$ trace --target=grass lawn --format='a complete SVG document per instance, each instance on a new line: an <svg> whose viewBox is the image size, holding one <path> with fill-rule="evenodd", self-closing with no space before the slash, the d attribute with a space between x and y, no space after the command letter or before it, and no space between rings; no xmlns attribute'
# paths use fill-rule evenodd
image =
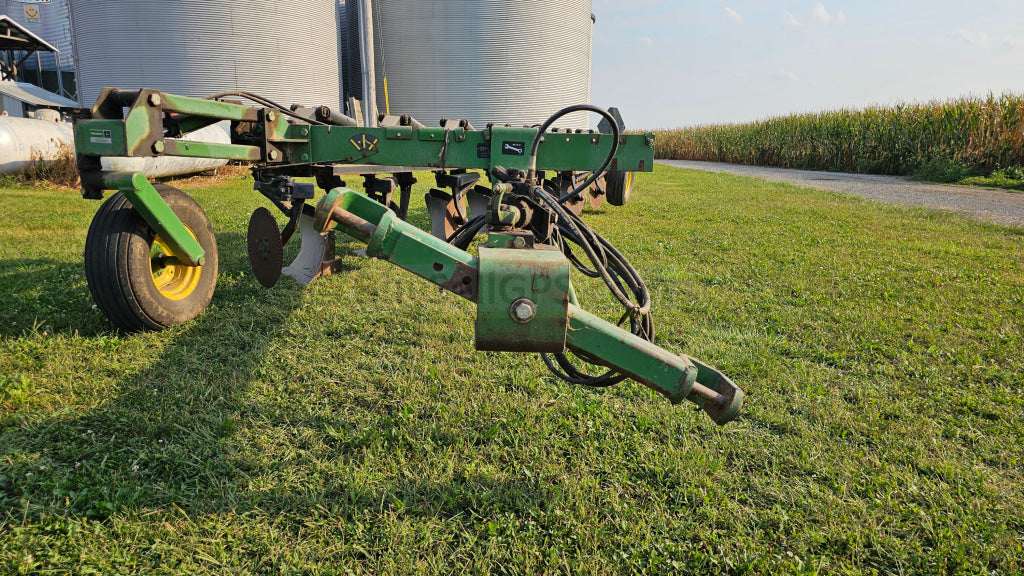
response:
<svg viewBox="0 0 1024 576"><path fill-rule="evenodd" d="M661 167L639 177L630 205L589 214L587 220L629 256L651 287L659 345L715 364L748 393L742 418L720 429L689 404L675 406L635 382L596 392L555 381L536 356L473 351L471 305L385 263L349 258L344 272L302 288L287 278L271 291L260 287L248 270L244 236L250 210L263 201L240 177L190 190L211 217L221 251L221 277L210 309L186 325L156 334L121 335L94 309L84 279L81 254L87 226L98 205L71 192L19 186L0 191L0 573L315 574L628 574L1021 574L1024 562L1024 231L976 223L955 215L883 205L789 185ZM584 307L610 310L594 290L583 289ZM426 224L421 200L411 219Z"/></svg>

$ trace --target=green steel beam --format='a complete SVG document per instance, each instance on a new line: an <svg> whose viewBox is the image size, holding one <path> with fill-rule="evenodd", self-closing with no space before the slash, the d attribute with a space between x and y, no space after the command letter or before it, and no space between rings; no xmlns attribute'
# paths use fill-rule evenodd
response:
<svg viewBox="0 0 1024 576"><path fill-rule="evenodd" d="M719 424L724 424L737 416L743 402L743 392L720 372L709 366L687 356L675 355L570 303L568 310L569 321L568 348L632 378L668 397L674 404L686 399L698 404Z"/></svg>
<svg viewBox="0 0 1024 576"><path fill-rule="evenodd" d="M286 144L281 146L292 163L303 162L300 155L308 154L309 162L354 164L419 166L442 169L462 168L488 170L494 166L525 170L528 165L529 148L537 132L534 128L520 129L492 128L491 132L475 131L459 133L438 128L381 128L310 126L309 143ZM579 134L549 133L539 145L537 165L538 170L596 170L610 151L612 136L603 134ZM653 134L620 136L620 146L610 169L622 171L649 171L653 169Z"/></svg>
<svg viewBox="0 0 1024 576"><path fill-rule="evenodd" d="M325 230L335 225L342 231L367 245L367 256L383 259L474 302L477 298L478 259L400 219L394 212L364 195L347 188L334 188L317 205L316 220L318 229Z"/></svg>
<svg viewBox="0 0 1024 576"><path fill-rule="evenodd" d="M256 121L258 117L257 108L249 106L213 100L189 97L165 93L161 93L164 110L185 114L237 121Z"/></svg>
<svg viewBox="0 0 1024 576"><path fill-rule="evenodd" d="M258 161L287 165L319 163L389 166L416 166L438 169L477 169L489 171L495 166L528 170L530 149L538 128L517 128L494 126L482 131L433 127L346 127L323 125L291 125L281 111L219 101L187 97L142 89L124 120L95 119L76 122L76 150L80 155L95 156L112 155L143 156L166 155ZM612 146L612 135L603 134L547 133L541 138L536 166L538 170L595 170L602 163ZM188 129L217 120L253 122L264 135L266 144L245 143L230 145L194 142L184 143L162 137L163 113L180 113ZM621 136L618 151L608 169L619 171L650 171L653 167L653 134Z"/></svg>
<svg viewBox="0 0 1024 576"><path fill-rule="evenodd" d="M203 158L222 158L230 160L255 161L261 160L261 148L256 146L200 142L170 139L166 139L155 144L164 155Z"/></svg>
<svg viewBox="0 0 1024 576"><path fill-rule="evenodd" d="M212 118L204 116L178 115L175 119L177 125L183 134L188 134L189 132L196 131L221 121L219 118Z"/></svg>

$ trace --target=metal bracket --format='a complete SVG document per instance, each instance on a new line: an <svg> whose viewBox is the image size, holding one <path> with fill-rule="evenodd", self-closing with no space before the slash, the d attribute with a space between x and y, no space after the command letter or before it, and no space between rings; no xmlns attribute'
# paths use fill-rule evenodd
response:
<svg viewBox="0 0 1024 576"><path fill-rule="evenodd" d="M533 250L479 247L479 283L477 316L475 327L475 345L478 350L494 350L528 352L561 352L565 350L568 321L569 262L558 249L537 249Z"/></svg>
<svg viewBox="0 0 1024 576"><path fill-rule="evenodd" d="M118 189L124 194L147 223L167 244L172 256L193 266L204 264L205 251L193 235L185 226L141 172L116 172L103 174L105 187L109 189Z"/></svg>

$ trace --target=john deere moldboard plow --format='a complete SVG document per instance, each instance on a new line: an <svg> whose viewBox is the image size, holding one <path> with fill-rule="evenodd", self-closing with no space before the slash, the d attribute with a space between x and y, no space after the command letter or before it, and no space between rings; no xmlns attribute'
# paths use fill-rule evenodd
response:
<svg viewBox="0 0 1024 576"><path fill-rule="evenodd" d="M258 281L270 288L285 273L303 284L338 270L334 247L337 232L365 244L365 255L387 261L476 304L475 342L477 349L540 353L549 370L568 382L588 386L609 386L631 377L676 402L690 399L721 425L737 417L744 394L721 372L689 356L671 353L655 345L649 289L625 257L580 218L584 205L623 205L628 199L634 173L653 169L653 134L622 135L620 121L604 110L584 104L563 109L537 127L488 126L478 131L465 121L442 120L439 127L428 127L408 116L383 116L376 127L365 127L328 108L283 107L252 93L232 92L199 99L146 90L105 89L90 114L76 120L75 137L84 198L102 199L106 190L115 190L97 212L86 239L85 266L90 290L98 306L114 324L127 331L156 330L197 317L210 302L216 282L218 260L215 236L203 211L185 192L149 181L142 173L103 172L99 159L104 156L178 156L250 161L257 189L288 219L282 230L268 209L253 212L247 238L250 261ZM616 325L585 311L577 300L570 277L570 271L601 280L624 309ZM406 222L415 170L433 170L437 186L424 197L433 223L429 233ZM601 132L560 130L551 127L564 115L583 110L604 116ZM232 122L230 145L181 140L181 136L224 119ZM296 261L284 266L283 247L298 229L301 243ZM362 180L362 193L346 186L350 179ZM296 181L297 177L312 177L317 185ZM478 241L476 257L466 250ZM325 192L314 206L318 187Z"/></svg>

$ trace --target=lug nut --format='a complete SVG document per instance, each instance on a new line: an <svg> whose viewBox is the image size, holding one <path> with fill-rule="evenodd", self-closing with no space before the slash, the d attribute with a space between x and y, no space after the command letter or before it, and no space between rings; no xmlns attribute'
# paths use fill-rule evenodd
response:
<svg viewBox="0 0 1024 576"><path fill-rule="evenodd" d="M537 312L537 307L534 301L527 298L519 298L512 303L510 310L510 314L513 320L518 323L527 323L533 320Z"/></svg>

